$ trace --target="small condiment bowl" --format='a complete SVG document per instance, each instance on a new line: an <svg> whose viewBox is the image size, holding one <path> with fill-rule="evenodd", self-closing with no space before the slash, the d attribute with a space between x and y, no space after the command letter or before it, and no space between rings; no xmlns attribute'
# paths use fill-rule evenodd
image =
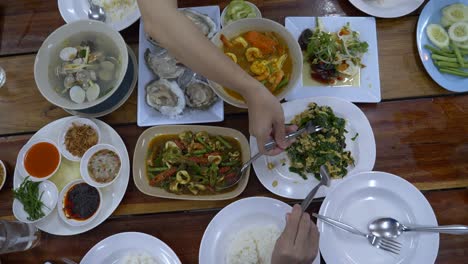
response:
<svg viewBox="0 0 468 264"><path fill-rule="evenodd" d="M4 174L2 179L0 179L0 190L2 189L6 181L7 174L6 167L3 162L4 161L0 160L0 166L3 170L3 172Z"/></svg>
<svg viewBox="0 0 468 264"><path fill-rule="evenodd" d="M25 145L23 147L20 151L18 156L19 158L18 167L20 174L24 177L30 176L30 180L36 182L48 180L51 177L57 172L60 167L62 156L60 150L60 149L54 141L50 139L46 138L40 138L42 139L32 140ZM33 146L42 142L46 142L51 144L56 148L59 153L59 161L55 169L52 173L45 177L38 177L29 173L26 169L25 164L25 159L28 152Z"/></svg>
<svg viewBox="0 0 468 264"><path fill-rule="evenodd" d="M102 188L106 187L110 185L119 177L122 165L122 156L119 152L114 146L107 144L100 144L94 146L87 151L84 155L81 161L80 166L80 171L81 175L85 182L94 187L98 188ZM88 169L88 164L92 156L96 153L101 150L106 150L106 149L116 153L120 160L120 166L118 170L118 172L116 176L112 181L104 183L98 182L92 177L91 176Z"/></svg>
<svg viewBox="0 0 468 264"><path fill-rule="evenodd" d="M14 199L13 204L13 213L16 219L22 222L27 223L35 223L40 221L48 216L53 211L56 206L58 198L58 191L56 185L50 181L46 180L39 183L39 195L43 194L41 200L45 206L42 208L45 215L41 218L33 221L28 220L27 218L29 215L24 209L23 205L18 199Z"/></svg>
<svg viewBox="0 0 468 264"><path fill-rule="evenodd" d="M71 219L65 216L64 209L65 199L68 192L72 187L76 185L81 183L85 183L82 179L78 179L69 183L64 187L60 193L59 198L60 199L58 203L57 204L57 208L59 216L65 223L71 226L82 226L87 224L94 220L100 212L100 211L102 207L103 200L102 199L102 193L100 189L96 188L99 194L99 201L100 199L99 205L96 211L91 217L87 219L82 221L73 219Z"/></svg>
<svg viewBox="0 0 468 264"><path fill-rule="evenodd" d="M84 125L88 125L90 126L96 131L98 138L97 144L99 144L101 140L101 134L100 130L98 126L95 122L90 119L86 118L73 118L66 122L60 135L58 141L59 142L60 150L63 156L70 161L79 162L82 158L83 157L75 156L67 150L65 143L65 137L68 131L73 125L73 124Z"/></svg>
<svg viewBox="0 0 468 264"><path fill-rule="evenodd" d="M262 18L262 16L261 12L257 6L255 4L248 1L245 1L246 4L252 7L255 13L256 13L256 17L254 18ZM220 16L221 22L221 26L224 27L232 23L236 21L231 21L228 23L225 22L225 18L227 11L227 5L226 8L224 8L221 14L221 18ZM240 18L239 20L241 20Z"/></svg>

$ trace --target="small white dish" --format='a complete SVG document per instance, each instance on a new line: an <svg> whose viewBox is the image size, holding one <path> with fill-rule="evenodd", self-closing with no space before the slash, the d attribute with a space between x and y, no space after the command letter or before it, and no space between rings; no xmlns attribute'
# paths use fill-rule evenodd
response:
<svg viewBox="0 0 468 264"><path fill-rule="evenodd" d="M372 16L384 18L395 18L399 17L404 16L411 13L424 3L424 0L349 0L350 3L363 12L368 14Z"/></svg>
<svg viewBox="0 0 468 264"><path fill-rule="evenodd" d="M261 12L258 7L254 4L248 1L245 1L246 4L253 8L256 14L256 17L254 18L262 18L262 16ZM225 22L225 16L227 11L227 7L225 8L224 8L221 14L221 26L224 27L234 22L235 21L232 21L228 23Z"/></svg>
<svg viewBox="0 0 468 264"><path fill-rule="evenodd" d="M254 228L260 226L267 226L271 225L275 226L282 232L286 224L286 214L291 212L292 207L281 201L272 198L262 197L251 197L239 200L230 204L222 209L211 221L205 231L201 242L199 254L199 263L203 264L214 263L225 263L232 239L242 230L250 228ZM318 254L317 257L312 264L320 264L320 258Z"/></svg>
<svg viewBox="0 0 468 264"><path fill-rule="evenodd" d="M65 137L68 131L74 124L81 125L88 125L92 127L96 132L98 136L98 140L97 144L99 144L101 140L100 130L96 123L90 119L86 118L73 118L75 119L71 119L65 124L58 140L59 142L60 150L63 156L68 159L68 160L77 162L81 160L83 158L81 157L75 156L67 150L65 143Z"/></svg>
<svg viewBox="0 0 468 264"><path fill-rule="evenodd" d="M78 20L89 20L88 15L89 5L88 0L58 0L58 7L61 15L67 24ZM120 31L128 27L138 20L141 16L138 6L133 10L132 10L125 15L120 20L112 21L107 20L106 23L116 30Z"/></svg>
<svg viewBox="0 0 468 264"><path fill-rule="evenodd" d="M398 176L383 172L364 172L342 180L340 184L333 187L325 199L320 209L320 214L327 216L351 225L362 231L367 231L368 225L372 220L382 217L392 217L405 224L411 225L434 226L438 225L433 209L422 193L410 183ZM435 262L439 246L439 234L435 233L411 232L407 233L395 239L403 245L399 255L392 254L371 246L365 238L338 229L318 220L317 224L320 234L320 252L327 263L341 263L406 264L418 263L430 264Z"/></svg>
<svg viewBox="0 0 468 264"><path fill-rule="evenodd" d="M153 257L156 261L156 263L167 264L180 264L181 262L173 250L166 244L157 238L147 234L136 232L125 232L110 236L104 239L91 248L86 254L79 264L113 263L124 263L126 255L131 253L144 252Z"/></svg>
<svg viewBox="0 0 468 264"><path fill-rule="evenodd" d="M93 221L100 212L103 203L103 199L101 190L98 188L96 188L99 194L99 205L95 213L89 218L83 221L79 221L74 219L71 219L66 217L63 209L64 205L64 200L67 193L72 187L78 184L85 183L85 181L81 179L79 179L71 182L64 187L60 193L59 197L59 201L57 203L57 210L60 218L67 224L74 227L87 225L89 223Z"/></svg>
<svg viewBox="0 0 468 264"><path fill-rule="evenodd" d="M0 166L3 170L3 172L4 174L2 179L0 179L0 190L2 189L6 181L7 174L6 167L4 164L4 163L1 159L0 162Z"/></svg>
<svg viewBox="0 0 468 264"><path fill-rule="evenodd" d="M29 215L24 209L23 205L18 199L14 199L12 208L15 218L20 221L24 223L35 223L40 221L50 215L55 208L57 203L58 197L58 191L56 185L50 181L46 180L39 184L39 196L42 193L41 201L43 202L44 206L42 209L45 215L41 218L33 221L27 219Z"/></svg>
<svg viewBox="0 0 468 264"><path fill-rule="evenodd" d="M20 174L24 177L30 176L31 181L35 181L36 182L48 180L51 177L57 172L60 167L60 165L62 160L62 156L60 153L60 149L57 145L56 142L50 139L46 138L39 138L41 139L33 140L29 141L28 143L24 145L20 151L18 156L20 162L17 167L19 170ZM42 142L46 142L51 144L56 148L59 153L59 162L57 166L53 172L47 176L42 178L36 177L28 172L25 167L24 160L30 148L36 144L40 143Z"/></svg>
<svg viewBox="0 0 468 264"><path fill-rule="evenodd" d="M119 152L114 146L107 144L99 144L92 147L86 152L81 160L80 165L80 172L82 177L86 183L94 187L98 188L102 188L106 187L110 185L119 177L122 166L122 156ZM91 157L96 153L102 150L109 150L115 153L119 158L120 162L120 166L118 170L118 172L114 179L111 181L106 183L102 183L98 182L90 176L88 168L88 164L90 160Z"/></svg>

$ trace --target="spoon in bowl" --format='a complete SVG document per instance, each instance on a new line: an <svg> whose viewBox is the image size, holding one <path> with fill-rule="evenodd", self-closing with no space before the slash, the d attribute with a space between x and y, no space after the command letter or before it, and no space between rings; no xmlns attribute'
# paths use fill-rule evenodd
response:
<svg viewBox="0 0 468 264"><path fill-rule="evenodd" d="M246 162L237 173L235 177L233 177L229 180L222 186L215 187L218 192L219 191L230 188L236 185L240 181L247 170L253 162L263 155L260 151L258 153ZM319 126L314 125L312 122L308 122L303 128L289 134L284 137L286 141L295 139L296 138L304 133L313 133L321 131L323 128ZM273 139L264 145L265 150L268 151L272 150L276 147L276 143Z"/></svg>
<svg viewBox="0 0 468 264"><path fill-rule="evenodd" d="M370 223L368 227L369 231L374 235L379 237L390 238L396 238L404 232L434 232L448 234L460 235L464 235L468 234L468 226L460 225L451 225L431 227L414 227L406 226L402 224L396 220L392 218L379 218Z"/></svg>
<svg viewBox="0 0 468 264"><path fill-rule="evenodd" d="M106 14L104 10L101 6L95 5L92 0L88 0L90 7L88 11L88 18L92 20L95 20L105 22L106 20Z"/></svg>

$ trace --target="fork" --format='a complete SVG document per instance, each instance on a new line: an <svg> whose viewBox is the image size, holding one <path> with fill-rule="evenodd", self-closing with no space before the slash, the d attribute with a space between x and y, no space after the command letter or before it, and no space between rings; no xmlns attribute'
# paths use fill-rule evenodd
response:
<svg viewBox="0 0 468 264"><path fill-rule="evenodd" d="M371 245L375 247L397 255L399 255L401 248L401 243L394 240L389 239L376 236L372 234L367 234L360 231L354 227L336 220L319 214L313 213L312 215L318 219L322 220L324 222L354 234L365 237Z"/></svg>

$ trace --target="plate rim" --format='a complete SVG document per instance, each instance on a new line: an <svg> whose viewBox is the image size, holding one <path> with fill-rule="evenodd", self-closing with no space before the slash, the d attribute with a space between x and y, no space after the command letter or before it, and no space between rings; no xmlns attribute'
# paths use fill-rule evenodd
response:
<svg viewBox="0 0 468 264"><path fill-rule="evenodd" d="M375 17L382 18L399 18L407 15L413 12L419 8L424 2L426 1L422 0L420 4L413 8L412 9L411 11L404 11L404 13L396 15L392 15L388 16L380 14L376 14L368 11L368 10L362 7L364 6L360 4L355 0L349 0L350 3L356 8L362 12Z"/></svg>

